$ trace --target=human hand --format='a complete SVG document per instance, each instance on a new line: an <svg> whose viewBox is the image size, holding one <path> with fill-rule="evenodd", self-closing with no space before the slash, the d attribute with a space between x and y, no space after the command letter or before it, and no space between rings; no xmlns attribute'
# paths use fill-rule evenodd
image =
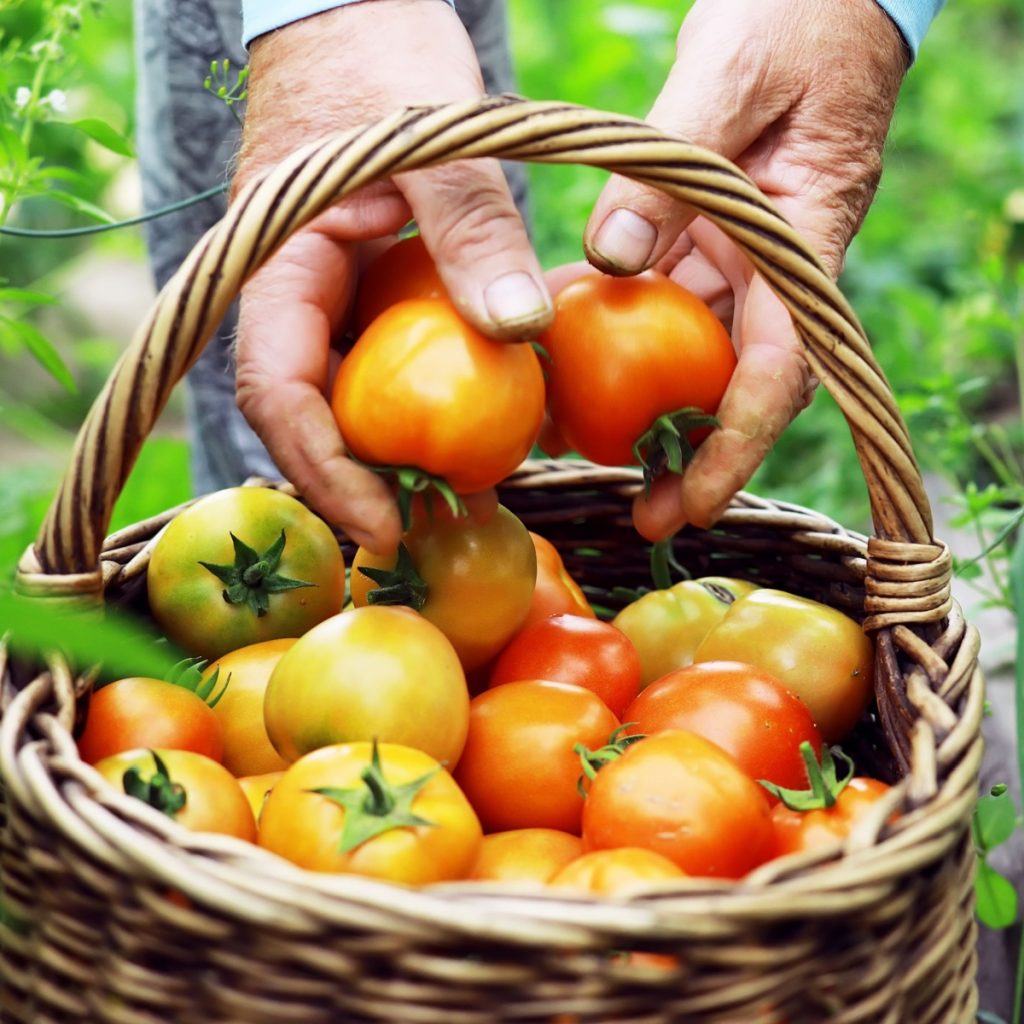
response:
<svg viewBox="0 0 1024 1024"><path fill-rule="evenodd" d="M679 32L676 61L647 121L730 158L749 175L812 246L834 277L840 272L847 246L862 222L879 180L883 145L908 58L900 32L873 0L697 0ZM719 517L736 491L743 487L792 418L810 401L814 384L788 313L744 257L719 230L658 191L615 176L602 193L588 223L584 244L591 263L607 273L630 274L654 266L702 297L731 326L740 361L718 411L721 426L709 436L682 477L668 475L656 481L649 498L637 497L633 521L645 538L662 539L688 522L707 527Z"/></svg>
<svg viewBox="0 0 1024 1024"><path fill-rule="evenodd" d="M358 243L394 233L414 215L449 293L462 315L486 333L509 341L532 337L550 321L551 303L542 274L497 161L471 161L400 175L335 207L292 236L246 286L242 294L237 351L237 402L283 473L322 515L369 549L379 552L395 548L401 529L397 507L383 479L348 458L326 398L332 340L343 332L357 278ZM251 48L251 74L242 151L234 183L235 189L303 144L344 129L373 121L404 106L464 100L484 95L481 74L469 39L453 9L438 0L377 0L345 6L294 23L255 41ZM493 505L493 493L482 500Z"/></svg>

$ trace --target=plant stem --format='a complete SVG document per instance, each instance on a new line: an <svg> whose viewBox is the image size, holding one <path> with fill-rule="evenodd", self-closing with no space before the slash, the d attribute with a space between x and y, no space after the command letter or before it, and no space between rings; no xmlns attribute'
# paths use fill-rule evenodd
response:
<svg viewBox="0 0 1024 1024"><path fill-rule="evenodd" d="M1015 980L1012 1024L1021 1024L1024 1019L1024 922L1022 922Z"/></svg>

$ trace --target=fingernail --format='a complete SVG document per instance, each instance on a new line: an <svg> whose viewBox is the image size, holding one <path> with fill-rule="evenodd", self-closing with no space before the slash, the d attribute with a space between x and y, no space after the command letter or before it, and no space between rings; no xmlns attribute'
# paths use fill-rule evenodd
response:
<svg viewBox="0 0 1024 1024"><path fill-rule="evenodd" d="M619 208L608 215L598 230L590 247L594 254L608 264L629 273L639 272L647 265L657 240L657 231L653 224L629 209Z"/></svg>
<svg viewBox="0 0 1024 1024"><path fill-rule="evenodd" d="M510 272L496 279L484 290L484 303L489 317L497 324L502 326L515 325L545 318L550 314L552 306L546 292L531 275L525 272Z"/></svg>

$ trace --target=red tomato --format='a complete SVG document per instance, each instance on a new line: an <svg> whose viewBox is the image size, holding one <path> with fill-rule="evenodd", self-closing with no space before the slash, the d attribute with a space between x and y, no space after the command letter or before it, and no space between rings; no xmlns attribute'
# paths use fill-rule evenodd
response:
<svg viewBox="0 0 1024 1024"><path fill-rule="evenodd" d="M578 686L536 679L506 684L481 694L471 701L468 738L454 775L479 815L486 832L542 827L579 834L584 799L577 788L583 769L574 748L577 743L590 748L601 747L620 723L598 696Z"/></svg>
<svg viewBox="0 0 1024 1024"><path fill-rule="evenodd" d="M653 883L685 877L685 873L671 860L649 849L634 847L619 847L612 849L600 850L587 853L567 864L550 880L551 887L576 889L595 894L622 895L640 890Z"/></svg>
<svg viewBox="0 0 1024 1024"><path fill-rule="evenodd" d="M741 661L771 673L807 704L825 742L838 743L857 724L872 697L873 675L873 643L854 620L827 605L777 590L757 589L733 602L720 622L709 631L694 653L693 662L720 661Z"/></svg>
<svg viewBox="0 0 1024 1024"><path fill-rule="evenodd" d="M852 827L863 814L889 792L890 787L884 783L867 777L854 777L839 793L832 807L804 811L794 810L782 803L773 808L772 819L778 856L821 848L843 840L848 837Z"/></svg>
<svg viewBox="0 0 1024 1024"><path fill-rule="evenodd" d="M85 728L78 741L79 752L84 761L93 764L111 755L138 748L161 748L190 750L217 761L222 760L224 749L222 727L215 714L203 700L190 690L163 680L143 677L129 677L109 684L94 692L90 698Z"/></svg>
<svg viewBox="0 0 1024 1024"><path fill-rule="evenodd" d="M94 768L120 791L136 795L192 831L231 835L252 842L256 841L256 826L249 800L235 778L220 764L201 754L189 750L137 749L118 753L98 761ZM125 775L130 772L135 773L137 792ZM167 772L160 770L161 763Z"/></svg>
<svg viewBox="0 0 1024 1024"><path fill-rule="evenodd" d="M491 673L490 686L496 687L519 680L544 679L577 685L596 693L618 718L640 689L641 671L639 658L627 636L609 623L569 614L561 614L539 621L518 633L500 654Z"/></svg>
<svg viewBox="0 0 1024 1024"><path fill-rule="evenodd" d="M639 276L618 278L599 274L580 276L556 296L554 323L538 340L549 355L547 390L554 428L572 448L590 460L607 466L636 464L633 447L660 416L691 407L714 414L736 366L736 355L725 327L701 300L660 273L650 271ZM695 432L689 435L694 442L702 435Z"/></svg>
<svg viewBox="0 0 1024 1024"><path fill-rule="evenodd" d="M588 851L626 846L640 846L664 855L689 875L738 878L771 857L774 847L771 813L766 793L718 746L688 731L671 731L654 735L629 746L621 756L602 767L591 784L583 815L583 840Z"/></svg>
<svg viewBox="0 0 1024 1024"><path fill-rule="evenodd" d="M353 316L353 328L360 335L379 314L399 301L410 299L446 298L447 294L438 272L421 236L415 235L399 241L375 257L362 272L359 281Z"/></svg>
<svg viewBox="0 0 1024 1024"><path fill-rule="evenodd" d="M535 549L537 560L537 578L529 611L520 629L553 615L568 614L591 618L597 618L580 587L567 571L556 547L540 535L530 532Z"/></svg>
<svg viewBox="0 0 1024 1024"><path fill-rule="evenodd" d="M538 357L530 345L501 343L487 338L461 319L449 301L434 299L401 301L377 317L343 359L333 390L332 406L344 440L357 459L378 466L411 467L444 480L457 494L473 494L494 486L515 470L528 454L539 432L544 412L544 381Z"/></svg>
<svg viewBox="0 0 1024 1024"><path fill-rule="evenodd" d="M527 828L494 833L484 836L475 866L470 874L470 879L505 882L534 882L544 885L567 864L583 854L582 842L579 837L566 832L545 828Z"/></svg>
<svg viewBox="0 0 1024 1024"><path fill-rule="evenodd" d="M765 779L783 787L799 789L806 785L806 770L799 744L808 740L817 756L821 750L822 740L806 705L769 674L739 662L708 662L673 671L644 689L625 711L622 721L630 723L627 733L649 735L668 730L689 730L715 743L736 759L740 766L754 780Z"/></svg>

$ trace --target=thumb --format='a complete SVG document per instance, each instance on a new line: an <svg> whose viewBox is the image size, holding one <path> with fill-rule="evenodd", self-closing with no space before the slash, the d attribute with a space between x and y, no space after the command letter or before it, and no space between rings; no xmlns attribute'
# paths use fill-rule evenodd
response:
<svg viewBox="0 0 1024 1024"><path fill-rule="evenodd" d="M735 32L734 20L711 8L722 1L697 2L680 29L676 59L663 88L647 117L649 124L735 160L796 100L790 83L771 71L771 30L760 32L749 24L742 35ZM656 189L614 175L596 202L583 237L588 260L608 274L635 274L649 267L666 254L695 213ZM757 19L756 3L743 17Z"/></svg>

